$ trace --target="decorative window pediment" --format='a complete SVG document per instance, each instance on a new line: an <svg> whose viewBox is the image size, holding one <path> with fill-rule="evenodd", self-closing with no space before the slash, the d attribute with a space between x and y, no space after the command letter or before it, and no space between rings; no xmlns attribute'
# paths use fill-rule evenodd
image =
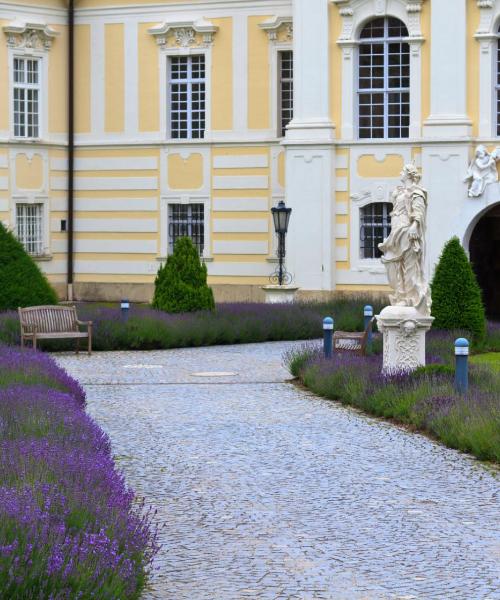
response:
<svg viewBox="0 0 500 600"><path fill-rule="evenodd" d="M201 19L199 20L189 20L161 23L149 29L148 32L154 36L159 46L164 49L171 48L199 48L206 47L212 44L214 35L219 28L206 20Z"/></svg>
<svg viewBox="0 0 500 600"><path fill-rule="evenodd" d="M268 35L269 40L273 42L291 42L293 39L293 20L291 16L277 16L260 24L259 27L265 31Z"/></svg>
<svg viewBox="0 0 500 600"><path fill-rule="evenodd" d="M54 38L60 34L44 23L21 22L15 21L3 27L3 31L7 37L7 45L12 48L25 50L46 51L50 49Z"/></svg>

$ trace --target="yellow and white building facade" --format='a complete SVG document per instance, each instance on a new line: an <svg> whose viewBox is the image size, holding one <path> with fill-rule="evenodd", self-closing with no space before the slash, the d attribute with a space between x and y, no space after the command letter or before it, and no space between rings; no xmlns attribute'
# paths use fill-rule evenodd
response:
<svg viewBox="0 0 500 600"><path fill-rule="evenodd" d="M480 144L490 153L500 142L500 0L105 0L74 0L75 17L73 74L68 63L68 0L0 0L0 72L3 84L0 88L0 219L15 231L64 298L68 290L68 225L74 230L74 298L94 300L113 299L150 300L158 267L179 235L190 235L200 251L218 299L260 300L276 264L276 241L269 209L283 199L293 209L287 241L287 267L304 296L320 296L338 292L384 292L389 288L376 246L390 229L390 199L404 164L413 162L421 169L423 186L428 190L428 269L430 275L444 243L455 234L479 264L489 302L500 304L500 253L500 185L491 181L479 196L470 197L465 176ZM68 77L74 77L74 218L68 223Z"/></svg>

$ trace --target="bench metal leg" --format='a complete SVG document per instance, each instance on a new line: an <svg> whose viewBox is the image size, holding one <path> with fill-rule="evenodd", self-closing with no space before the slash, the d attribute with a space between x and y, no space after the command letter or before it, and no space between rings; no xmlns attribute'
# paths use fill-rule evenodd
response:
<svg viewBox="0 0 500 600"><path fill-rule="evenodd" d="M76 338L76 353L78 356L79 352L79 338Z"/></svg>
<svg viewBox="0 0 500 600"><path fill-rule="evenodd" d="M36 350L37 348L37 340L36 335L33 335L33 340L32 345L33 343L33 349Z"/></svg>
<svg viewBox="0 0 500 600"><path fill-rule="evenodd" d="M90 356L92 352L92 330L93 329L89 328L88 333L88 355Z"/></svg>

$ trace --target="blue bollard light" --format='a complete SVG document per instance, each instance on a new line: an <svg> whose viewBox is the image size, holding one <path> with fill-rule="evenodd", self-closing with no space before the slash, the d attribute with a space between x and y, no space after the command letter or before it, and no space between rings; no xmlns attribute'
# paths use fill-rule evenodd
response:
<svg viewBox="0 0 500 600"><path fill-rule="evenodd" d="M374 310L371 305L366 305L364 308L364 324L365 332L370 322L373 317ZM371 353L372 347L373 336L371 327L368 332L367 341L367 349L369 353Z"/></svg>
<svg viewBox="0 0 500 600"><path fill-rule="evenodd" d="M455 342L455 355L456 359L455 382L455 388L458 393L462 394L466 394L468 390L468 367L469 345L469 341L464 338L458 338Z"/></svg>
<svg viewBox="0 0 500 600"><path fill-rule="evenodd" d="M330 317L326 317L323 321L324 347L324 358L332 358L333 341L334 319Z"/></svg>
<svg viewBox="0 0 500 600"><path fill-rule="evenodd" d="M125 321L127 321L129 314L130 304L128 299L123 299L120 304L122 319Z"/></svg>

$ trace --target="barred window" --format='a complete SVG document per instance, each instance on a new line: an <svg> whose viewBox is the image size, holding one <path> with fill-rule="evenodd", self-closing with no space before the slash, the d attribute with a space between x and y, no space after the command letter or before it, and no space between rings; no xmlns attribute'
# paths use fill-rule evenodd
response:
<svg viewBox="0 0 500 600"><path fill-rule="evenodd" d="M14 133L14 137L35 138L39 137L39 113L40 109L39 105L40 93L40 60L35 58L23 58L15 57L13 63L13 99Z"/></svg>
<svg viewBox="0 0 500 600"><path fill-rule="evenodd" d="M205 127L205 56L200 54L195 56L179 56L171 57L169 64L170 71L169 75L170 89L170 136L175 139L204 139Z"/></svg>
<svg viewBox="0 0 500 600"><path fill-rule="evenodd" d="M169 222L169 254L173 252L175 241L181 237L190 237L193 243L198 250L200 257L203 253L204 245L204 204L169 204L168 210Z"/></svg>
<svg viewBox="0 0 500 600"><path fill-rule="evenodd" d="M500 137L500 37L497 43L496 64L496 83L495 87L496 103L495 102L496 110L496 128L497 132L496 135ZM500 35L500 26L498 31L499 37Z"/></svg>
<svg viewBox="0 0 500 600"><path fill-rule="evenodd" d="M279 54L279 128L280 134L283 138L286 132L286 127L293 117L293 51L281 51Z"/></svg>
<svg viewBox="0 0 500 600"><path fill-rule="evenodd" d="M373 19L361 31L359 50L358 96L359 124L359 137L370 139L393 138L409 138L410 102L410 58L407 29L403 22L395 17Z"/></svg>
<svg viewBox="0 0 500 600"><path fill-rule="evenodd" d="M378 248L378 244L383 242L389 235L391 228L391 220L390 213L392 209L392 204L388 203L372 203L360 209L360 242L361 258L368 259L379 258L382 254Z"/></svg>
<svg viewBox="0 0 500 600"><path fill-rule="evenodd" d="M39 255L43 254L43 204L16 204L16 224L17 236L19 240L24 246L27 252L32 255Z"/></svg>

